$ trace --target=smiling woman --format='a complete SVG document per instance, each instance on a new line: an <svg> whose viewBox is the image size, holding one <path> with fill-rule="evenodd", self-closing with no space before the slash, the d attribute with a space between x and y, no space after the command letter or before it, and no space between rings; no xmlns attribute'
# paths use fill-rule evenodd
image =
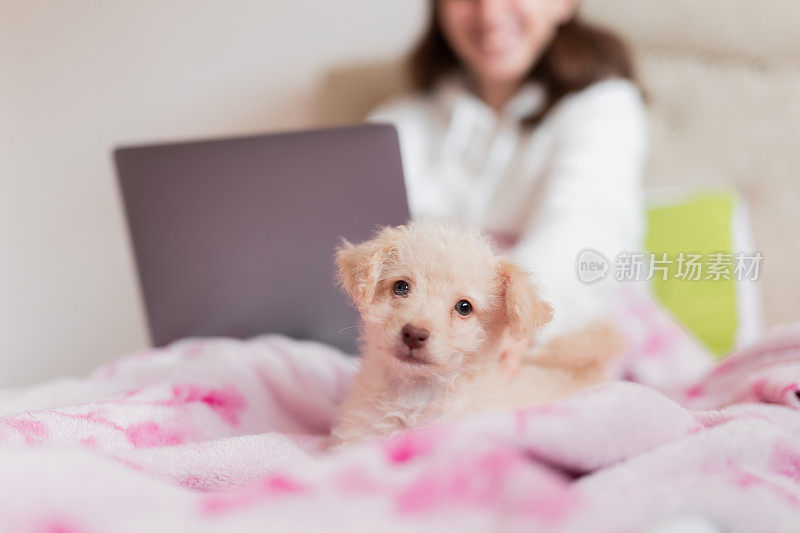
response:
<svg viewBox="0 0 800 533"><path fill-rule="evenodd" d="M524 76L553 35L556 26L571 16L574 7L572 0L525 2L482 2L459 0L440 1L439 16L441 30L459 58L475 77L476 89L481 98L494 109L501 110L504 103L515 93L520 78Z"/></svg>
<svg viewBox="0 0 800 533"><path fill-rule="evenodd" d="M640 179L645 149L645 128L643 104L626 47L615 35L585 23L577 16L577 0L431 0L429 27L410 58L410 71L416 91L408 97L379 107L370 118L394 123L399 130L411 216L467 221L495 237L518 263L540 274L557 311L556 318L544 333L545 337L584 327L608 311L618 299L619 288L612 283L587 286L575 277L574 264L581 250L588 247L612 257L624 250L640 250L643 225Z"/></svg>

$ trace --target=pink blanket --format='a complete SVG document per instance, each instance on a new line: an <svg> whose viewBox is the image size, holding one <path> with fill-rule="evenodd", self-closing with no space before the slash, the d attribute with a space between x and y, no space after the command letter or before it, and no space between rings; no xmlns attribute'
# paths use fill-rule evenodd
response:
<svg viewBox="0 0 800 533"><path fill-rule="evenodd" d="M515 411L504 411L412 429L385 442L371 442L331 455L322 447L357 361L323 345L269 336L246 341L191 339L117 360L84 379L65 379L0 395L0 531L64 533L190 531L642 531L677 531L692 526L695 531L797 531L800 523L800 326L785 329L758 346L734 355L708 373L710 362L668 329L656 327L640 337L621 374L647 384L622 381L607 383L552 405Z"/></svg>

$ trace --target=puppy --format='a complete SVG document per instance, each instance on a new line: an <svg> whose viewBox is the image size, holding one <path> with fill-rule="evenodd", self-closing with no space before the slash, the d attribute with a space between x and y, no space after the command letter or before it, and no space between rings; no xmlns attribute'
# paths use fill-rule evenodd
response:
<svg viewBox="0 0 800 533"><path fill-rule="evenodd" d="M556 399L603 379L607 367L604 355L580 357L567 341L549 349L537 348L542 362L520 365L534 348L534 332L552 318L552 307L542 299L529 274L505 257L497 255L491 243L478 232L443 223L426 221L382 229L375 238L357 246L345 242L335 255L341 283L362 316L362 363L332 436L334 446L373 436L390 434L403 428L441 418L501 407L531 405ZM575 345L582 350L592 345L583 339ZM559 353L565 353L564 364L559 363Z"/></svg>

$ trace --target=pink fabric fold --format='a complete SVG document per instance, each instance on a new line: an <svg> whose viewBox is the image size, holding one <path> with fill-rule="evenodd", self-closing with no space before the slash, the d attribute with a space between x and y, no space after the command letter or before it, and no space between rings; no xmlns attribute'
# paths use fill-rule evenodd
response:
<svg viewBox="0 0 800 533"><path fill-rule="evenodd" d="M358 361L324 345L270 336L244 341L224 339L187 339L160 350L150 350L116 360L83 379L62 380L0 394L0 528L7 532L312 531L637 531L660 527L705 524L703 531L796 531L800 518L800 416L796 395L800 364L800 325L777 332L762 343L733 355L715 367L668 328L641 335L639 345L626 356L624 376L642 383L614 380L558 402L526 409L498 411L457 420L438 422L329 454L324 443ZM666 369L660 381L657 368Z"/></svg>
<svg viewBox="0 0 800 533"><path fill-rule="evenodd" d="M779 404L800 409L800 329L800 325L788 325L774 331L761 343L730 355L715 367L704 377L684 389L677 399L689 407L700 409L719 408L736 403L755 402Z"/></svg>

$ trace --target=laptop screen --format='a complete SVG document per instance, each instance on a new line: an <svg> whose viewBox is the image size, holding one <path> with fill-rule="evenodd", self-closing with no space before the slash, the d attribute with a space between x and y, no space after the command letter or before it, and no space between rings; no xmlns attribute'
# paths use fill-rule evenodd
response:
<svg viewBox="0 0 800 533"><path fill-rule="evenodd" d="M403 224L409 218L396 130L389 125L364 125L344 128L118 149L114 153L152 341L156 346L189 336L225 336L243 338L264 333L281 333L295 338L320 340L352 353L356 351L357 315L336 283L333 254L342 237L356 242L368 238L379 226Z"/></svg>

